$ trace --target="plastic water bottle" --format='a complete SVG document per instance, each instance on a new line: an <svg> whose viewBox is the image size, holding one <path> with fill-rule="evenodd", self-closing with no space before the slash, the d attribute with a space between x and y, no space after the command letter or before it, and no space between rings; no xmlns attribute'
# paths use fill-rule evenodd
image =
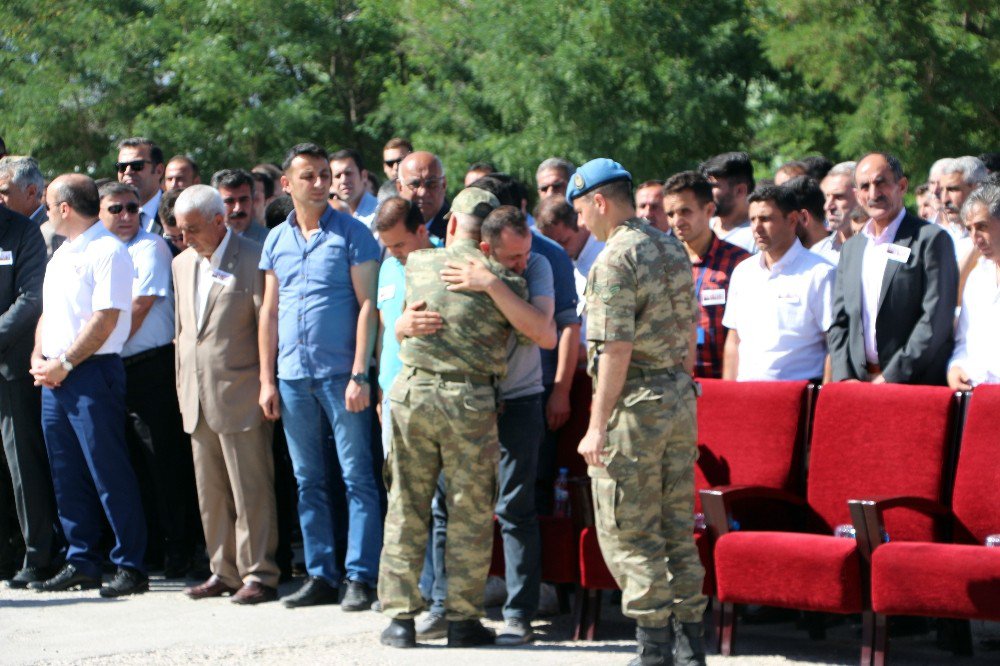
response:
<svg viewBox="0 0 1000 666"><path fill-rule="evenodd" d="M571 512L568 475L568 468L563 467L559 469L559 473L554 485L554 507L553 516L559 518L565 518L569 517Z"/></svg>
<svg viewBox="0 0 1000 666"><path fill-rule="evenodd" d="M987 536L984 541L985 547L1000 547L1000 534L993 534Z"/></svg>
<svg viewBox="0 0 1000 666"><path fill-rule="evenodd" d="M848 538L852 539L856 538L856 532L854 526L851 524L841 524L836 526L833 532L833 536L840 538Z"/></svg>
<svg viewBox="0 0 1000 666"><path fill-rule="evenodd" d="M699 512L694 514L694 531L698 533L706 532L707 528L705 514Z"/></svg>

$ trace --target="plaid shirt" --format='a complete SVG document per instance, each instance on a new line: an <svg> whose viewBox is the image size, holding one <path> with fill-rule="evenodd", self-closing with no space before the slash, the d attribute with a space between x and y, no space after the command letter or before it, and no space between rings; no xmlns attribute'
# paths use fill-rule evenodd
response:
<svg viewBox="0 0 1000 666"><path fill-rule="evenodd" d="M707 252L700 260L692 262L692 275L696 288L699 305L699 314L698 325L703 333L699 333L699 342L696 355L695 376L707 378L721 378L724 345L728 330L722 324L725 307L725 299L709 299L713 304L703 305L709 290L721 290L727 294L730 278L736 266L750 255L747 251L733 244L720 240L716 234L710 230L712 240Z"/></svg>

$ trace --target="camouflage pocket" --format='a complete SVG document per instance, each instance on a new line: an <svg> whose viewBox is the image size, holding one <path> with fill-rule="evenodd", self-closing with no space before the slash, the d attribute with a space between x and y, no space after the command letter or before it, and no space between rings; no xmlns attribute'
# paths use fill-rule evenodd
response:
<svg viewBox="0 0 1000 666"><path fill-rule="evenodd" d="M641 388L631 392L624 396L621 403L626 407L632 407L642 402L651 401L662 402L665 394L663 387L650 387L646 388Z"/></svg>
<svg viewBox="0 0 1000 666"><path fill-rule="evenodd" d="M399 374L390 388L388 397L392 402L401 403L405 403L407 399L410 389L409 383L406 378Z"/></svg>
<svg viewBox="0 0 1000 666"><path fill-rule="evenodd" d="M622 499L625 495L625 486L633 481L637 472L636 463L619 451L613 450L607 453L605 460L605 466L600 475L593 475L593 489L595 508L595 517L599 527L606 529L620 529Z"/></svg>
<svg viewBox="0 0 1000 666"><path fill-rule="evenodd" d="M463 402L465 409L475 412L497 412L497 406L495 392L490 388L487 390L477 390L466 394L463 398Z"/></svg>

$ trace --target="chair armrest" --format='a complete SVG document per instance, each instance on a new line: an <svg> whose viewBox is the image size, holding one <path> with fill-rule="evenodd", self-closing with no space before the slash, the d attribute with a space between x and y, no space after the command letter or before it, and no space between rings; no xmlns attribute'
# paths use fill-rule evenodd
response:
<svg viewBox="0 0 1000 666"><path fill-rule="evenodd" d="M952 515L950 509L937 501L915 496L887 496L861 499L853 499L848 502L851 511L852 519L863 555L867 549L868 556L882 543L885 530L883 511L894 508L907 508L930 516L945 517ZM862 532L867 545L861 540Z"/></svg>
<svg viewBox="0 0 1000 666"><path fill-rule="evenodd" d="M781 501L796 506L804 506L806 502L804 498L784 490L763 486L721 486L700 491L701 501L706 519L706 526L711 537L716 539L729 532L732 518L732 507L734 503L751 499L761 499Z"/></svg>

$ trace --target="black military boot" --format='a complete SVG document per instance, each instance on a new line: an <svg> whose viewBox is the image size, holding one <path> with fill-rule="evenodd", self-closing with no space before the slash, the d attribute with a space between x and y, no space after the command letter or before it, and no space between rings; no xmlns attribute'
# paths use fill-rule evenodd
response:
<svg viewBox="0 0 1000 666"><path fill-rule="evenodd" d="M705 666L706 660L704 641L704 626L702 622L680 622L676 617L672 617L674 639L673 643L675 664L679 666Z"/></svg>
<svg viewBox="0 0 1000 666"><path fill-rule="evenodd" d="M447 647L473 647L495 644L495 633L490 629L482 625L480 621L476 619L449 621L447 632Z"/></svg>
<svg viewBox="0 0 1000 666"><path fill-rule="evenodd" d="M385 630L381 634L380 642L384 645L399 648L411 648L416 646L415 621L412 618L408 619L393 619Z"/></svg>
<svg viewBox="0 0 1000 666"><path fill-rule="evenodd" d="M636 630L637 650L637 657L630 662L628 666L673 666L671 627L653 628L647 628L638 626Z"/></svg>

